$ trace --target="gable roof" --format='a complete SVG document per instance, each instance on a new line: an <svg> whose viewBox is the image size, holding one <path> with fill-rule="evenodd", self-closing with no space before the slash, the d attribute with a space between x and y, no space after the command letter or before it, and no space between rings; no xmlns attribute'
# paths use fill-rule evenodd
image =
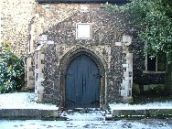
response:
<svg viewBox="0 0 172 129"><path fill-rule="evenodd" d="M128 0L35 0L39 3L106 3L107 2L117 4L124 4L130 1Z"/></svg>

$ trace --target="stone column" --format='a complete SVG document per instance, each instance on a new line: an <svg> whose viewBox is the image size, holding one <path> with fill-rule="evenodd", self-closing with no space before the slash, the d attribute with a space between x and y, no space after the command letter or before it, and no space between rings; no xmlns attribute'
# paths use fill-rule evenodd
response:
<svg viewBox="0 0 172 129"><path fill-rule="evenodd" d="M121 86L121 96L123 97L123 101L125 102L129 102L132 101L132 93L133 77L133 54L129 52L129 48L128 48L131 43L131 39L132 40L130 36L126 35L123 35L122 41L123 49L123 53L125 56L125 62L123 64L123 70L124 70L122 83Z"/></svg>
<svg viewBox="0 0 172 129"><path fill-rule="evenodd" d="M36 49L35 54L35 93L37 93L38 97L37 102L42 102L44 90L44 87L42 85L43 80L44 82L44 77L43 73L44 67L44 53L42 51L43 45L41 45Z"/></svg>

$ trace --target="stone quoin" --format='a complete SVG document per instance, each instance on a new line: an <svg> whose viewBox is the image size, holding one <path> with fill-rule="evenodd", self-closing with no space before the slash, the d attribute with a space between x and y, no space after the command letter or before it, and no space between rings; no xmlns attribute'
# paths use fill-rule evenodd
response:
<svg viewBox="0 0 172 129"><path fill-rule="evenodd" d="M153 83L157 84L164 82L164 77L165 73L162 71L149 72L147 66L144 53L144 44L138 40L137 36L132 28L128 27L125 22L125 16L119 13L109 13L105 7L108 2L105 0L91 0L87 1L79 0L29 0L25 1L19 0L2 0L1 21L1 40L11 42L15 51L17 49L16 54L25 56L26 76L26 89L35 89L35 91L38 95L38 102L44 102L56 104L59 106L68 108L73 107L98 107L105 108L110 102L128 102L132 100L132 91L133 83L137 83L141 86ZM127 3L127 0L110 0L109 3L115 4L120 5ZM87 71L83 73L82 68ZM84 99L88 100L84 104Z"/></svg>

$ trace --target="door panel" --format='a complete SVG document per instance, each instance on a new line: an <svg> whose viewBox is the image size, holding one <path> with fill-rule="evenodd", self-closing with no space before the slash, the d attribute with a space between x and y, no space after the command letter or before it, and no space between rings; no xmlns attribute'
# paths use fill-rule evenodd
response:
<svg viewBox="0 0 172 129"><path fill-rule="evenodd" d="M85 55L80 55L73 60L68 67L67 71L66 82L66 98L65 103L66 107L70 108L83 107L95 107L99 106L99 96L100 80L99 71L97 66L93 60L89 57Z"/></svg>

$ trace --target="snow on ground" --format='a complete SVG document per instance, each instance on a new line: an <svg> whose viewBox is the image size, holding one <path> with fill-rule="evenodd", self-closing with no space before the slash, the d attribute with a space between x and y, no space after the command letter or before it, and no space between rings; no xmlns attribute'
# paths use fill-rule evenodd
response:
<svg viewBox="0 0 172 129"><path fill-rule="evenodd" d="M68 118L67 119L67 120L78 121L85 121L100 120L104 120L105 118L105 112L103 111L99 111L95 109L92 109L87 112L83 112L81 111L79 112L75 112L71 110L70 112L69 109L66 113L65 111L63 112L62 112L61 116L64 117Z"/></svg>
<svg viewBox="0 0 172 129"><path fill-rule="evenodd" d="M22 92L18 93L12 93L0 94L0 109L34 109L51 110L55 110L59 108L55 106L57 105L48 104L44 104L36 103L36 99L37 97L35 93L31 93Z"/></svg>
<svg viewBox="0 0 172 129"><path fill-rule="evenodd" d="M57 105L48 104L44 104L36 103L36 99L37 97L35 93L31 93L22 92L18 93L12 93L0 94L0 109L44 109L55 110L59 108L55 106ZM132 105L130 104L114 103L109 105L111 110L135 110L152 109L172 109L172 101L166 101L164 102L157 102L142 104L136 104Z"/></svg>
<svg viewBox="0 0 172 129"><path fill-rule="evenodd" d="M60 115L68 118L67 121L52 121L30 120L24 120L26 121L18 120L0 120L0 129L130 129L172 129L172 120L133 120L128 121L130 120L109 121L105 121L104 118L105 112L96 110L92 110L87 113L80 111L81 112L65 111ZM11 93L7 94L0 94L0 109L47 109L51 110L58 109L56 105L46 104L40 104L36 103L36 94L32 93ZM144 105L139 104L135 105L125 104L110 104L110 108L114 110L116 109L121 110L130 110L135 109L133 110L144 109L172 109L172 101L168 101L164 102L158 102L143 104Z"/></svg>
<svg viewBox="0 0 172 129"><path fill-rule="evenodd" d="M111 110L120 110L118 109L123 110L137 110L152 109L172 109L172 101L166 101L164 102L153 102L149 103L149 102L145 104L131 104L117 103L113 103L109 105Z"/></svg>
<svg viewBox="0 0 172 129"><path fill-rule="evenodd" d="M109 121L47 121L35 120L17 121L13 121L1 120L0 123L0 129L172 129L172 120L138 120L133 121L129 120Z"/></svg>

